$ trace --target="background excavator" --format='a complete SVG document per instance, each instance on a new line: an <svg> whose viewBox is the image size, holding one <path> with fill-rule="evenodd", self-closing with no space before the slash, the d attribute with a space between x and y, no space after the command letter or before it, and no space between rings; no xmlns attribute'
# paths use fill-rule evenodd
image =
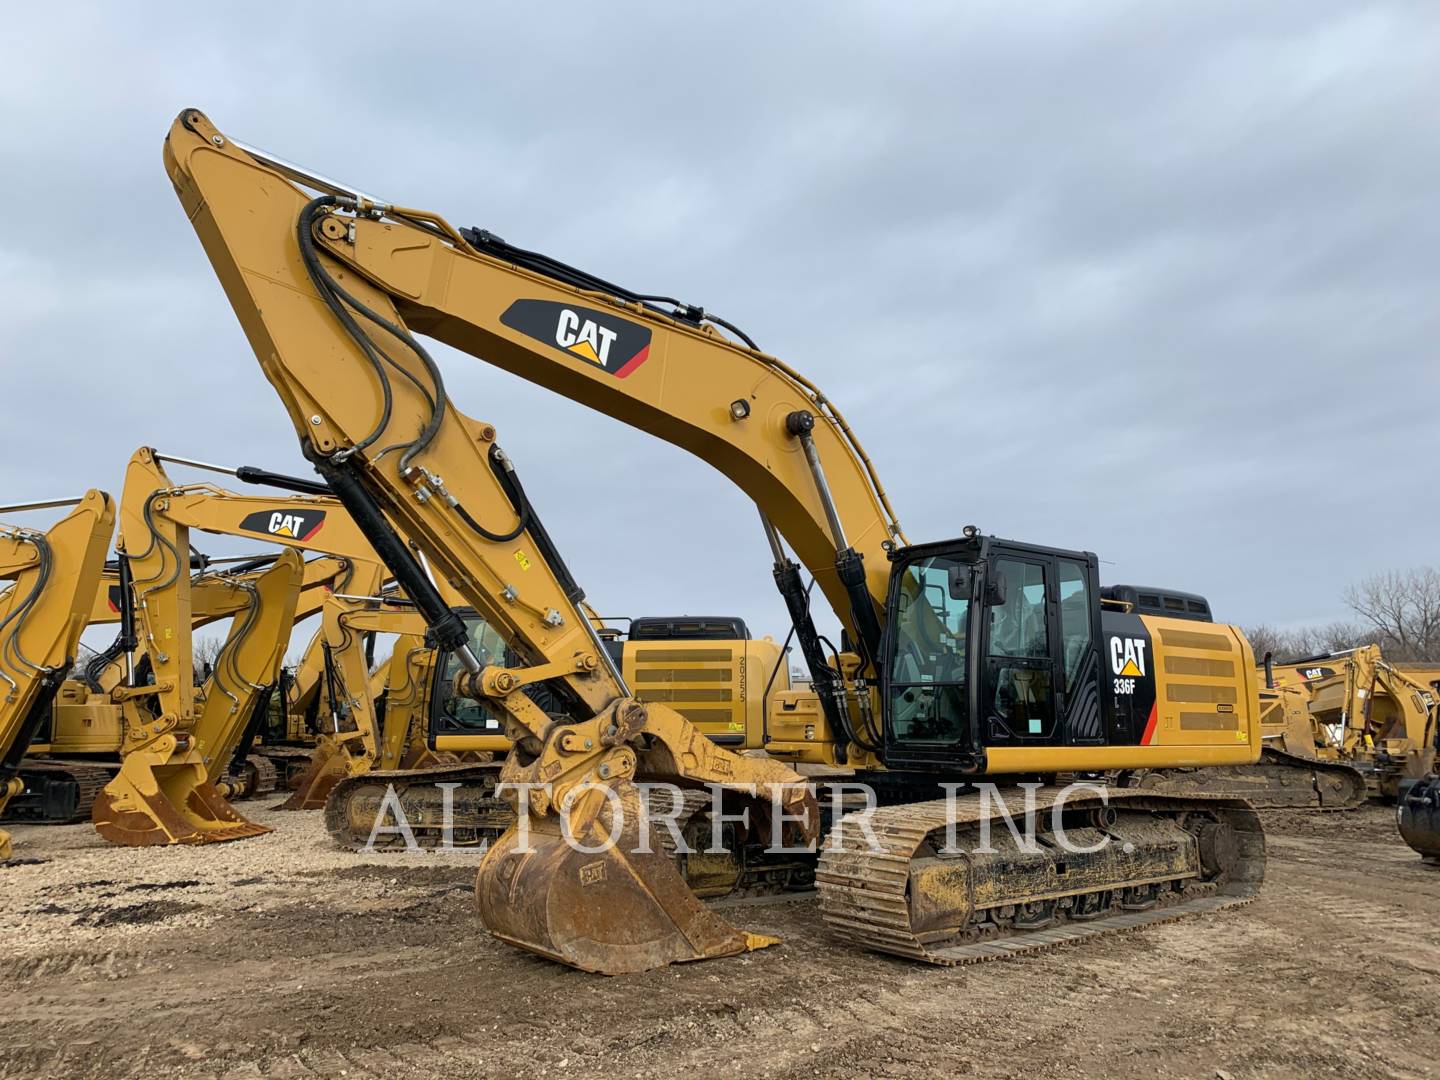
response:
<svg viewBox="0 0 1440 1080"><path fill-rule="evenodd" d="M18 771L23 755L74 660L99 583L114 526L115 510L109 495L93 489L79 499L46 501L0 507L0 513L10 514L63 506L75 507L66 517L46 531L0 524L0 578L10 583L0 597L0 809L25 788ZM11 838L0 828L0 863L11 858Z"/></svg>
<svg viewBox="0 0 1440 1080"><path fill-rule="evenodd" d="M474 845L498 838L514 820L508 805L493 794L500 767L492 762L511 748L497 713L484 703L454 692L460 665L453 652L439 653L423 644L424 622L414 610L386 610L377 602L354 623L403 633L387 666L372 677L368 700L355 701L356 714L383 713L384 746L378 768L342 779L325 802L327 827L338 844L360 850ZM583 601L580 606L639 702L665 702L718 746L763 747L769 717L785 713L794 724L819 717L818 698L810 691L792 689L786 648L769 638L753 639L743 619L734 617L652 616L611 620L628 623L628 629L613 627ZM501 637L471 612L465 616L471 648L479 656L504 657L507 649ZM377 825L396 825L403 818L406 830L377 833ZM446 770L442 772L420 772L421 766Z"/></svg>
<svg viewBox="0 0 1440 1080"><path fill-rule="evenodd" d="M164 471L164 460L201 465L140 448L127 466L120 527L120 559L128 571L129 591L154 679L112 691L116 699L152 698L155 704L146 718L127 724L120 770L97 799L91 816L102 835L113 842L130 844L199 843L238 839L267 831L245 820L230 806L217 782L235 755L260 726L268 688L276 683L306 575L299 550L331 555L326 571L339 562L344 576L328 581L344 589L359 575L368 587L379 587L379 562L335 502L320 495L242 496L205 484L177 486ZM243 618L237 618L202 697L197 701L192 669L193 595L187 567L191 528L221 534L260 537L285 548L251 588L254 601ZM268 477L260 470L230 470L260 483Z"/></svg>
<svg viewBox="0 0 1440 1080"><path fill-rule="evenodd" d="M460 667L456 691L494 707L512 744L501 778L533 786L521 820L490 848L477 875L477 904L495 937L582 969L616 973L738 952L770 942L734 929L697 901L668 852L649 846L636 780L657 779L743 801L756 788L777 790L785 818L732 824L723 853L737 886L793 883L819 823L815 798L787 762L840 766L874 785L884 804L864 818L833 817L814 875L825 920L837 934L863 946L939 964L968 963L1244 902L1263 879L1264 843L1257 816L1241 800L1117 790L1077 797L1053 787L1032 790L1044 842L976 849L993 807L967 784L1088 771L1254 763L1260 752L1258 690L1251 647L1234 627L1136 615L1102 607L1095 554L1001 540L968 527L955 540L909 545L869 461L838 410L810 382L711 314L666 298L636 294L477 230L457 230L432 213L392 206L232 141L195 110L182 112L163 147L167 172L265 372L286 406L306 454ZM663 703L638 701L578 606L580 595L488 426L461 415L448 400L438 367L412 331L422 332L669 441L713 464L757 502L798 643L819 700L819 714L802 727L772 719L761 757L721 748ZM449 583L503 640L516 659L502 668L476 654L461 617L432 585L431 572ZM845 627L840 649L826 650L809 613L807 589L787 541ZM549 715L524 688L544 683L564 717Z"/></svg>
<svg viewBox="0 0 1440 1080"><path fill-rule="evenodd" d="M1394 802L1400 784L1407 779L1418 779L1435 770L1434 742L1437 725L1437 690L1384 658L1379 645L1370 645L1270 664L1275 685L1302 692L1315 726L1315 738L1327 755L1351 764L1363 775L1370 797Z"/></svg>
<svg viewBox="0 0 1440 1080"><path fill-rule="evenodd" d="M139 701L122 690L149 677L149 659L135 632L133 607L126 602L129 591L128 563L109 561L87 622L89 627L122 624L114 643L74 669L61 685L39 724L16 773L24 788L5 809L5 819L32 824L62 824L90 820L94 799L118 769L128 729L145 722ZM274 556L243 560L224 568L192 553L191 601L192 631L247 611L256 595L249 588ZM230 798L269 794L278 784L273 748L262 754L252 753L246 734L224 774L212 778ZM326 589L349 574L349 565L342 560L326 557L306 562L296 621L316 612ZM265 691L259 693L252 708L252 722L268 712ZM279 756L280 768L288 759Z"/></svg>

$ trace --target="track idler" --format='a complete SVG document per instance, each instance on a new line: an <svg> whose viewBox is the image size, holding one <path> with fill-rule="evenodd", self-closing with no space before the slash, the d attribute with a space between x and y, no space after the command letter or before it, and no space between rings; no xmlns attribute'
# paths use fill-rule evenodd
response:
<svg viewBox="0 0 1440 1080"><path fill-rule="evenodd" d="M1419 780L1401 781L1397 802L1397 816L1401 838L1428 863L1440 866L1440 774L1432 774Z"/></svg>
<svg viewBox="0 0 1440 1080"><path fill-rule="evenodd" d="M137 751L125 756L119 772L96 798L91 818L102 838L120 846L144 846L212 843L244 839L273 831L238 814L208 779L204 762L196 760L178 763L156 762L157 755L149 751Z"/></svg>
<svg viewBox="0 0 1440 1080"><path fill-rule="evenodd" d="M779 939L740 931L704 905L693 895L667 852L642 818L640 792L628 779L610 785L617 798L613 804L598 788L587 791L570 809L571 836L567 841L559 812L528 815L526 832L513 825L487 854L477 874L476 893L479 912L489 931L503 941L582 970L610 975L640 972L673 963L736 955L777 943Z"/></svg>

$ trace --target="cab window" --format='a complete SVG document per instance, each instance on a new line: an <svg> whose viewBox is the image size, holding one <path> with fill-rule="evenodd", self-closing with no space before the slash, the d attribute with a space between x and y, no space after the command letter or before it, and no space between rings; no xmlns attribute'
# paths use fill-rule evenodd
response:
<svg viewBox="0 0 1440 1080"><path fill-rule="evenodd" d="M913 741L950 741L968 737L968 700L966 688L966 643L970 603L968 591L969 566L949 557L935 556L906 566L898 583L894 651L890 666L891 724L894 738Z"/></svg>
<svg viewBox="0 0 1440 1080"><path fill-rule="evenodd" d="M1078 679L1081 667L1091 647L1091 605L1086 568L1082 563L1061 558L1058 562L1060 617L1066 687L1073 687Z"/></svg>
<svg viewBox="0 0 1440 1080"><path fill-rule="evenodd" d="M1042 658L1049 656L1048 635L1046 621L1044 567L1040 564L1010 559L998 559L996 568L1005 577L1007 588L1004 604L990 607L989 655L993 657Z"/></svg>

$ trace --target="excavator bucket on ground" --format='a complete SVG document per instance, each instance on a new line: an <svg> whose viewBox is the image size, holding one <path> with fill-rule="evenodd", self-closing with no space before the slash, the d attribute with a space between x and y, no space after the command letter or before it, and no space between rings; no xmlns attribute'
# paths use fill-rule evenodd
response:
<svg viewBox="0 0 1440 1080"><path fill-rule="evenodd" d="M476 894L479 913L491 933L505 942L582 970L609 975L634 973L673 963L736 955L778 943L779 939L737 930L696 898L639 811L639 791L626 781L614 789L619 799L608 804L595 791L586 796L602 803L601 811L588 817L580 802L571 813L571 837L567 838L559 815L530 816L526 831L513 825L487 854L477 873ZM619 807L624 825L612 830L612 812Z"/></svg>
<svg viewBox="0 0 1440 1080"><path fill-rule="evenodd" d="M1440 867L1440 773L1414 781L1402 782L1397 803L1398 826L1403 840L1428 863Z"/></svg>
<svg viewBox="0 0 1440 1080"><path fill-rule="evenodd" d="M273 831L239 815L210 782L203 762L189 761L179 764L162 763L168 755L140 751L126 756L120 771L96 798L91 817L98 832L109 842L125 846L144 846L209 843L243 839Z"/></svg>
<svg viewBox="0 0 1440 1080"><path fill-rule="evenodd" d="M277 808L284 810L312 810L324 808L329 795L336 785L350 774L348 758L340 752L329 737L323 735L312 752L309 763L301 774L296 787L289 797Z"/></svg>

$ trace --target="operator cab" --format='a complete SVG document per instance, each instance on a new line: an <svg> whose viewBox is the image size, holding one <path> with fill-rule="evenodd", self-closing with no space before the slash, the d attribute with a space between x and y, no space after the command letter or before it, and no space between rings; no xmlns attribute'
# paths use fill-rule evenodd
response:
<svg viewBox="0 0 1440 1080"><path fill-rule="evenodd" d="M892 768L963 770L982 768L987 747L1086 745L1139 740L1130 721L1109 731L1102 715L1103 640L1097 557L1092 553L1049 548L974 535L960 539L906 548L893 553L882 666L886 765Z"/></svg>

